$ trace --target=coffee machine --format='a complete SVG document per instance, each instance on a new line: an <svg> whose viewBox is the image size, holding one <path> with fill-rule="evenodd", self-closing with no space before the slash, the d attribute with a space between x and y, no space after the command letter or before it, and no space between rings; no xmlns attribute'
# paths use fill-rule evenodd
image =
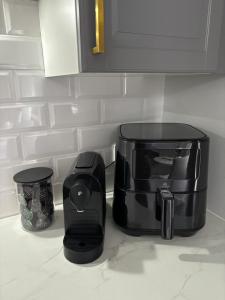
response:
<svg viewBox="0 0 225 300"><path fill-rule="evenodd" d="M82 264L92 262L100 256L103 250L105 226L106 203L105 192L105 167L104 162L100 154L93 152L84 152L79 155L76 161L72 172L65 179L63 187L63 200L64 214L65 234L63 242L64 246L64 255L70 262Z"/></svg>
<svg viewBox="0 0 225 300"><path fill-rule="evenodd" d="M189 125L177 123L132 123L130 124L122 124L119 128L119 135L116 150L115 182L114 187L113 216L114 220L121 230L131 235L159 234L165 239L172 239L174 235L187 236L191 235L204 226L205 222L206 208L209 140L206 134L200 130Z"/></svg>

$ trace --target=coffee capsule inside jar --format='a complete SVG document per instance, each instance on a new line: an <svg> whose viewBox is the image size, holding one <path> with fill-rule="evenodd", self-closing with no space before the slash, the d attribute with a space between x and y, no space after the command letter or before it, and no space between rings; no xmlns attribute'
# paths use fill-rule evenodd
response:
<svg viewBox="0 0 225 300"><path fill-rule="evenodd" d="M42 230L46 228L51 225L53 218L54 211L52 187L51 178L53 174L53 170L49 168L43 167L33 168L27 169L16 174L13 178L17 185L17 189L18 199L20 204L21 220L23 226L26 230L33 231L37 231Z"/></svg>

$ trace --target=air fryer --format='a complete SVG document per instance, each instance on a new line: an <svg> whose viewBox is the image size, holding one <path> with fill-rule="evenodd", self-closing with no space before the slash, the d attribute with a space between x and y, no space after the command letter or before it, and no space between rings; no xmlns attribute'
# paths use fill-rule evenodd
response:
<svg viewBox="0 0 225 300"><path fill-rule="evenodd" d="M155 234L161 234L162 238L167 239L172 239L174 234L182 236L190 236L205 225L206 205L209 138L203 132L187 124L173 123L136 123L134 124L124 124L120 126L118 141L116 149L116 165L114 191L113 212L113 216L115 221L124 232L132 235Z"/></svg>

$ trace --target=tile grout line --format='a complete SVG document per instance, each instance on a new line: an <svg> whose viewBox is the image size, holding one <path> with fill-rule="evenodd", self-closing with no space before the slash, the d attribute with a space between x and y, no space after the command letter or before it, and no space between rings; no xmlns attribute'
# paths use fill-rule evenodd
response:
<svg viewBox="0 0 225 300"><path fill-rule="evenodd" d="M224 222L225 222L225 218L222 217L215 213L209 209L207 209L207 212L219 219L223 221Z"/></svg>

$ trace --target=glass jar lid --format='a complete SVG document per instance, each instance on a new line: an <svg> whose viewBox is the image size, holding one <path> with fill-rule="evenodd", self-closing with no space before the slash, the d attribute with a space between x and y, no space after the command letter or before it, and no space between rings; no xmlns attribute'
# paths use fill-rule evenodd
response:
<svg viewBox="0 0 225 300"><path fill-rule="evenodd" d="M40 182L46 180L52 176L53 175L53 171L51 168L43 167L37 167L35 168L30 168L22 171L16 174L15 174L13 178L16 183L35 183Z"/></svg>

